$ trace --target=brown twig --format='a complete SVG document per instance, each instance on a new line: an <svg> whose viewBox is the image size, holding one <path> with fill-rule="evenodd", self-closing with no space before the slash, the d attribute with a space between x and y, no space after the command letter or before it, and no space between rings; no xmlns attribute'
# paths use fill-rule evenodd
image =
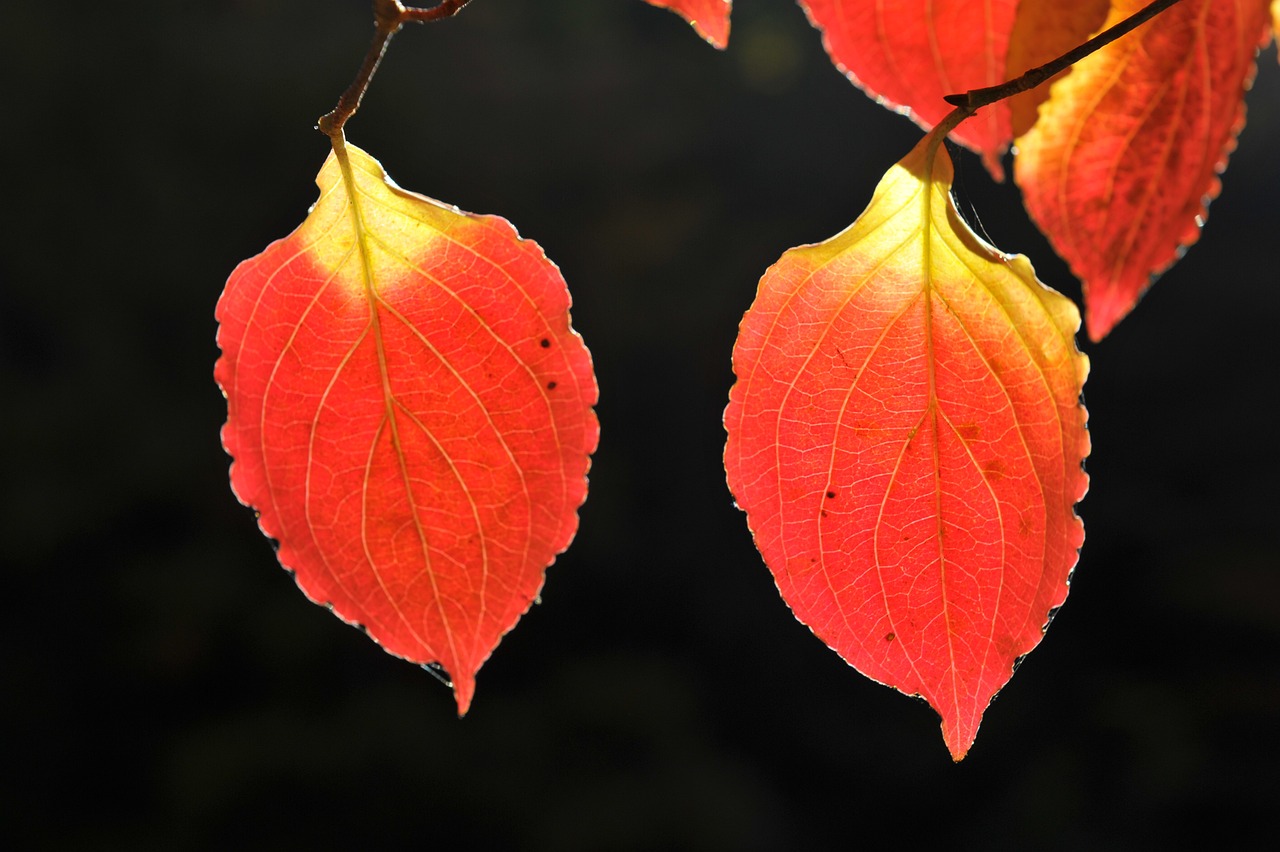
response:
<svg viewBox="0 0 1280 852"><path fill-rule="evenodd" d="M1181 0L1155 0L1131 16L1048 63L1031 69L1014 79L998 85L945 96L944 100L964 111L964 117L956 120L956 124L983 107L1012 96L1032 89L1089 55L1126 34Z"/></svg>
<svg viewBox="0 0 1280 852"><path fill-rule="evenodd" d="M398 0L372 0L376 28L374 37L356 77L340 98L334 109L319 119L317 128L331 138L336 148L340 145L345 124L357 110L391 40L405 23L425 23L452 17L468 4L470 0L442 0L436 6L428 8L406 7Z"/></svg>

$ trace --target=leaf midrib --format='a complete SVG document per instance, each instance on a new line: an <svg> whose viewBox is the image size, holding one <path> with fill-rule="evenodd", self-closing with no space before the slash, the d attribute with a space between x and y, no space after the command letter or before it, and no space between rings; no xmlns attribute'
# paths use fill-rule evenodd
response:
<svg viewBox="0 0 1280 852"><path fill-rule="evenodd" d="M936 136L925 152L922 199L922 285L924 305L923 328L927 370L927 384L926 417L930 422L933 435L932 447L935 493L935 515L937 526L939 584L948 650L953 712L959 710L959 689L956 658L947 588L947 568L943 536L942 490L940 448L940 433L936 377L936 355L933 338L932 292L932 262L934 171L935 160L943 138Z"/></svg>
<svg viewBox="0 0 1280 852"><path fill-rule="evenodd" d="M384 421L387 425L413 521L423 555L426 573L431 584L433 599L446 635L453 665L462 665L455 642L455 638L431 562L429 548L416 504L395 414L397 402L391 390L389 368L381 327L378 298L375 286L369 237L360 209L359 193L345 145L341 140L335 140L334 153L341 171L360 260L364 294L369 307L369 326L374 338L384 403ZM370 556L370 568L385 596L405 626L424 648L429 648L421 639L388 589L380 571ZM450 676L457 677L456 672L450 671Z"/></svg>

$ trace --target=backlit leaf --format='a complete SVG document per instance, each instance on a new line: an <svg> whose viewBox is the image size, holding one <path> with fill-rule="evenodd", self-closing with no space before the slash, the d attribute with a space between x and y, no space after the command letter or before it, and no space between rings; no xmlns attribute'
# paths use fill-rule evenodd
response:
<svg viewBox="0 0 1280 852"><path fill-rule="evenodd" d="M988 701L1010 678L1015 662L1038 644L1053 610L1063 603L1084 530L1073 508L1088 486L1081 464L1090 447L1079 397L1089 364L1073 343L1080 317L1072 302L1040 284L1024 256L1007 257L983 242L961 221L949 194L953 167L932 135L884 176L867 210L847 230L822 243L789 250L762 278L755 302L742 321L734 353L735 383L725 415L727 480L784 598L800 621L866 676L928 701L942 717L943 736L955 760L967 754Z"/></svg>
<svg viewBox="0 0 1280 852"><path fill-rule="evenodd" d="M1210 201L1220 190L1219 178L1244 122L1243 94L1252 80L1259 38L1267 29L1266 0L1183 0L1141 27L1078 63L1071 74L1056 83L1035 127L1017 141L1016 179L1022 189L1027 209L1084 285L1088 331L1094 341L1103 338L1132 308L1153 279L1197 239ZM1146 5L1146 0L1115 0L1107 27Z"/></svg>
<svg viewBox="0 0 1280 852"><path fill-rule="evenodd" d="M394 186L373 158L348 145L349 166L332 153L318 176L321 197L299 229L235 269L218 304L220 358L214 372L228 399L228 419L222 433L237 497L258 511L261 529L279 542L279 558L311 600L329 604L340 619L359 624L389 652L417 663L439 663L452 677L459 713L469 709L477 669L538 596L546 566L571 542L586 489L585 475L599 435L593 411L597 393L588 352L570 325L569 297L559 270L502 218L470 215Z"/></svg>
<svg viewBox="0 0 1280 852"><path fill-rule="evenodd" d="M730 30L730 16L732 0L646 0L649 4L662 8L668 8L684 17L705 40L717 48L723 49L727 46Z"/></svg>

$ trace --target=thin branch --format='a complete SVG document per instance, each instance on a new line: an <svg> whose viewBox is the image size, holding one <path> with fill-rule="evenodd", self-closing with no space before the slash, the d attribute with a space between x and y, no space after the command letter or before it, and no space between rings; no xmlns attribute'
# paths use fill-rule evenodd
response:
<svg viewBox="0 0 1280 852"><path fill-rule="evenodd" d="M1155 0L1141 10L1061 56L1045 64L1029 70L1017 78L995 86L975 89L963 93L947 95L943 100L967 112L966 117L980 108L1034 88L1089 55L1126 34L1181 0Z"/></svg>
<svg viewBox="0 0 1280 852"><path fill-rule="evenodd" d="M357 110L391 40L405 23L426 23L452 17L468 4L471 0L442 0L438 5L429 8L407 7L398 0L372 0L376 28L374 37L356 77L340 98L334 109L319 119L316 127L331 138L336 146L340 144L344 125Z"/></svg>
<svg viewBox="0 0 1280 852"><path fill-rule="evenodd" d="M425 9L412 7L404 9L402 20L407 23L421 23L430 22L453 16L468 4L469 0L442 0L437 6Z"/></svg>

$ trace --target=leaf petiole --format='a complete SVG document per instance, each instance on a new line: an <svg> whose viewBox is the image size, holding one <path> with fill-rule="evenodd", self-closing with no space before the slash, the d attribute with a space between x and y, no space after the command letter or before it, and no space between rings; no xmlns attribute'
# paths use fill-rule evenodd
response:
<svg viewBox="0 0 1280 852"><path fill-rule="evenodd" d="M342 95L334 109L319 119L317 129L329 136L338 150L345 123L357 110L391 40L405 23L425 23L452 17L468 4L471 0L442 0L436 6L428 8L406 7L398 0L372 0L376 28L374 37L356 77Z"/></svg>

